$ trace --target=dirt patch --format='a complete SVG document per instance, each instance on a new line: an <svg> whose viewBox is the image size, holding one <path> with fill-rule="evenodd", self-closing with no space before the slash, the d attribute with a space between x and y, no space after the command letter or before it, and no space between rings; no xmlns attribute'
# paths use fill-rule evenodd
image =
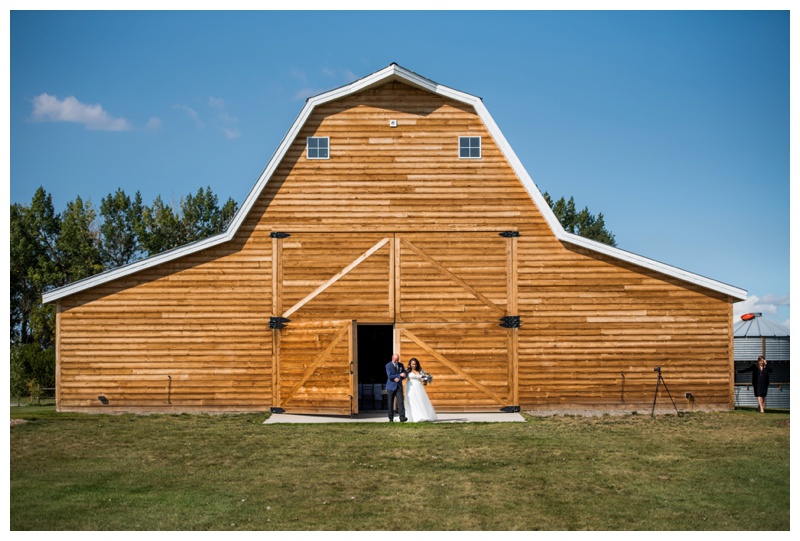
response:
<svg viewBox="0 0 800 541"><path fill-rule="evenodd" d="M26 423L27 421L28 420L20 419L11 419L10 422L10 426L14 426Z"/></svg>

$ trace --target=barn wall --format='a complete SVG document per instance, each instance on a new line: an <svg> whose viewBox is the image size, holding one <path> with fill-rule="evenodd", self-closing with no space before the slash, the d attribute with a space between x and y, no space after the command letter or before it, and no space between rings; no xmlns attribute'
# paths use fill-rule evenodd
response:
<svg viewBox="0 0 800 541"><path fill-rule="evenodd" d="M233 411L262 410L271 393L271 343L268 326L271 297L271 239L256 234L241 246L234 243L203 251L60 300L57 398L59 411L73 411L88 408L131 411L169 410L184 411ZM97 396L105 396L109 403L103 406Z"/></svg>
<svg viewBox="0 0 800 541"><path fill-rule="evenodd" d="M651 402L655 381L653 367L661 365L674 398L686 404L683 392L693 392L697 407L731 407L731 300L670 278L559 243L474 111L463 104L394 82L316 108L242 225L234 241L62 299L59 326L60 409L98 407L97 394L109 396L110 406L126 409L227 410L267 409L272 402L272 335L267 321L322 283L337 264L322 272L299 253L282 252L294 260L283 269L286 298L272 298L272 231L295 234L284 241L288 247L303 234L353 233L390 236L431 232L469 233L520 230L516 251L517 281L505 276L506 287L518 289L519 297L503 305L522 316L522 327L503 343L518 345L517 391L509 382L510 372L495 381L478 381L486 396L512 396L522 407L642 407ZM370 289L378 306L361 303L358 310L374 320L402 316L383 287ZM295 320L352 317L321 297L293 315ZM330 136L331 160L307 160L304 155L307 136ZM413 334L431 342L452 343L452 329L444 325L437 339L435 325L415 320ZM481 160L458 160L459 135L482 136ZM360 271L382 277L381 264L391 267L393 252L388 244ZM306 245L307 253L325 260L325 247ZM353 296L360 290L345 280L336 286ZM343 243L333 255L363 249ZM171 404L167 403L167 375L172 376ZM493 299L495 284L486 283L486 295ZM357 241L367 246L375 241L365 237Z"/></svg>
<svg viewBox="0 0 800 541"><path fill-rule="evenodd" d="M520 330L520 402L536 409L559 407L602 407L628 409L652 405L657 379L655 368L660 366L669 390L679 409L704 408L729 408L732 403L732 305L723 297L709 294L694 287L633 266L609 260L581 249L570 249L557 242L550 242L523 235L519 240L519 301L523 324ZM661 392L656 407L673 409L669 396ZM688 391L695 400L690 403L685 396Z"/></svg>

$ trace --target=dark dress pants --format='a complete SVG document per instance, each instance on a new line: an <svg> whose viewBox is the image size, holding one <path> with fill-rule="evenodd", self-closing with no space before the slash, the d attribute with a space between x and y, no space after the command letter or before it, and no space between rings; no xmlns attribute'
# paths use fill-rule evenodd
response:
<svg viewBox="0 0 800 541"><path fill-rule="evenodd" d="M387 390L387 395L389 407L388 418L393 420L394 416L394 399L396 395L399 415L401 419L406 417L405 413L404 402L403 389L400 385L398 389L392 390Z"/></svg>

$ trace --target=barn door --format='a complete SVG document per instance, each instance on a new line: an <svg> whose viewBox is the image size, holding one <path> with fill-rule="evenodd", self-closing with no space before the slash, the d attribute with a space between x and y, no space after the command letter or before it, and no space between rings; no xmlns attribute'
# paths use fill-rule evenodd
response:
<svg viewBox="0 0 800 541"><path fill-rule="evenodd" d="M393 320L390 286L392 235L371 233L292 233L288 237L276 240L274 249L277 256L276 269L280 270L274 278L274 314L293 321L308 320L349 320L356 319L360 322L385 322Z"/></svg>
<svg viewBox="0 0 800 541"><path fill-rule="evenodd" d="M397 325L397 331L403 363L408 364L410 358L415 357L420 361L424 370L434 375L434 380L426 389L429 397L438 411L497 411L514 404L513 389L514 378L509 349L511 344L510 335L516 331L499 327L496 322L486 323L468 322L470 323L407 324Z"/></svg>
<svg viewBox="0 0 800 541"><path fill-rule="evenodd" d="M426 388L435 407L441 411L496 411L517 405L517 291L515 258L516 236L494 232L472 233L434 233L397 235L395 251L397 255L396 320L396 341L405 364L412 357L417 357L425 370L434 375L434 382Z"/></svg>
<svg viewBox="0 0 800 541"><path fill-rule="evenodd" d="M355 344L355 322L348 320L312 321L294 322L281 329L273 329L276 353L273 396L274 400L273 409L278 408L288 413L307 413L349 415L358 413L357 379L357 358Z"/></svg>

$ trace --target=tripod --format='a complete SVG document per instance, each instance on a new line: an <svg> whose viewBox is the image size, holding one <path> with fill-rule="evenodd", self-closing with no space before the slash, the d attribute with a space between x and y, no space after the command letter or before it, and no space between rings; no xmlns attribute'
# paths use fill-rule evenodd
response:
<svg viewBox="0 0 800 541"><path fill-rule="evenodd" d="M663 383L664 388L665 388L672 403L675 408L676 414L679 414L678 409L673 399L665 381L661 372L661 368L657 366L657 368L653 370L658 372L658 377L654 397L652 410L651 417L654 417L654 412L660 384Z"/></svg>

